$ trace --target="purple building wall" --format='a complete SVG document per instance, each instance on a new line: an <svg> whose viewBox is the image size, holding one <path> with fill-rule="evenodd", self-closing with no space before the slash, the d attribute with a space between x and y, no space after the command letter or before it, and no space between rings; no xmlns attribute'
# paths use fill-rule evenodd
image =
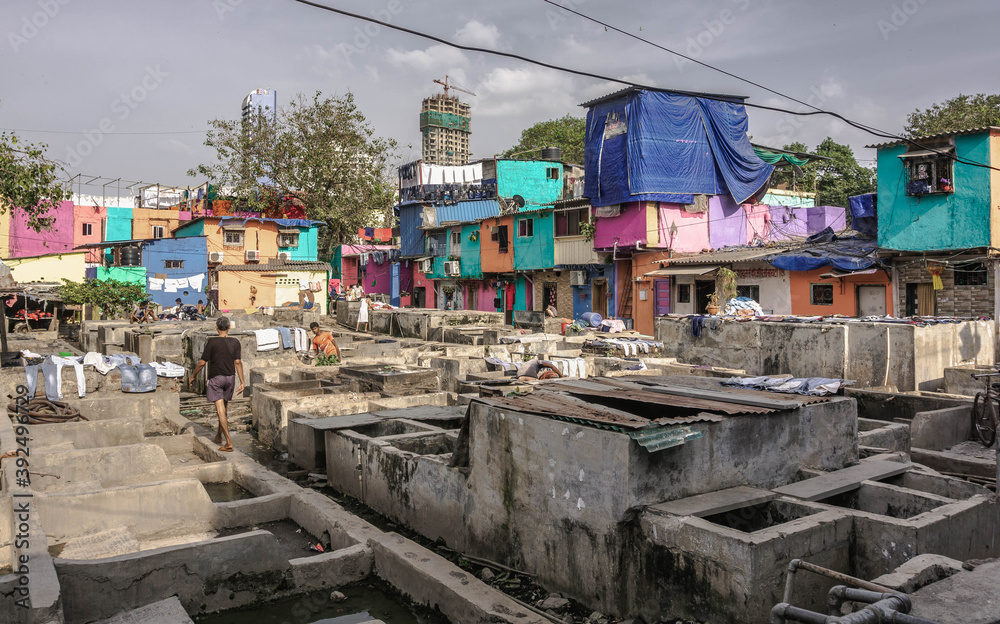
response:
<svg viewBox="0 0 1000 624"><path fill-rule="evenodd" d="M808 215L808 226L810 235L817 233L828 227L832 228L836 233L846 228L846 208L830 206L821 206L807 209Z"/></svg>
<svg viewBox="0 0 1000 624"><path fill-rule="evenodd" d="M727 195L710 196L709 203L709 238L712 249L717 249L730 246L745 245L747 241L747 231L746 214L742 206L735 203L731 196Z"/></svg>
<svg viewBox="0 0 1000 624"><path fill-rule="evenodd" d="M646 224L647 206L645 202L633 202L621 205L620 216L612 217L603 217L597 216L594 240L594 249L612 249L617 241L617 247L627 247L634 246L636 242L641 241L645 243L648 239Z"/></svg>
<svg viewBox="0 0 1000 624"><path fill-rule="evenodd" d="M10 213L9 257L14 258L35 256L54 253L71 251L74 245L74 205L72 201L63 201L46 216L55 217L51 229L47 231L37 232L27 227L27 216L23 211L16 209Z"/></svg>

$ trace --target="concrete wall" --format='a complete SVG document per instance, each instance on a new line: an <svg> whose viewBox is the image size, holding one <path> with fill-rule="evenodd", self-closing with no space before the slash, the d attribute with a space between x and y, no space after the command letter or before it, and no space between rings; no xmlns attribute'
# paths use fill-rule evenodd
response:
<svg viewBox="0 0 1000 624"><path fill-rule="evenodd" d="M913 325L858 322L845 324L750 322L746 323L724 322L715 330L705 329L699 339L691 335L690 320L673 317L661 317L656 320L656 340L664 342L664 357L674 357L683 362L743 369L750 375L789 374L806 377L819 376L855 380L858 387L893 385L900 390L935 390L943 384L944 368L962 363L993 364L994 325L988 321L970 321L921 327Z"/></svg>

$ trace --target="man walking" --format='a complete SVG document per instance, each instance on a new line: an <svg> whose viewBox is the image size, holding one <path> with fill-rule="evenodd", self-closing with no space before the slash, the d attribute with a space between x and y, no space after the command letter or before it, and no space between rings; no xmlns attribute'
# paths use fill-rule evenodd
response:
<svg viewBox="0 0 1000 624"><path fill-rule="evenodd" d="M239 375L239 385L235 390L236 395L244 392L244 374L241 358L241 343L235 338L228 337L230 322L227 317L220 317L216 323L218 336L209 339L202 355L190 379L192 386L196 376L204 366L208 363L207 399L215 404L219 422L218 429L214 441L222 444L218 450L230 453L233 449L228 427L227 414L227 405L234 395L235 375Z"/></svg>

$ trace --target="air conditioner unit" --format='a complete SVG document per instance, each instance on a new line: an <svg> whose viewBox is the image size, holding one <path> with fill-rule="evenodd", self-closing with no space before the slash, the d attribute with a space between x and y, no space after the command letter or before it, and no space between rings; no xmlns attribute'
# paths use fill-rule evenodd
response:
<svg viewBox="0 0 1000 624"><path fill-rule="evenodd" d="M433 269L433 260L421 260L418 265L418 270L422 273L431 273Z"/></svg>
<svg viewBox="0 0 1000 624"><path fill-rule="evenodd" d="M587 278L587 274L585 271L575 270L570 272L570 284L573 286L582 286L586 285Z"/></svg>
<svg viewBox="0 0 1000 624"><path fill-rule="evenodd" d="M218 264L223 262L224 255L223 252L210 252L208 256L208 262L212 264Z"/></svg>
<svg viewBox="0 0 1000 624"><path fill-rule="evenodd" d="M444 263L444 269L445 275L449 275L454 276L460 275L461 270L460 267L460 261L450 261Z"/></svg>
<svg viewBox="0 0 1000 624"><path fill-rule="evenodd" d="M287 262L291 261L291 252L279 252L276 259L280 262Z"/></svg>
<svg viewBox="0 0 1000 624"><path fill-rule="evenodd" d="M245 250L245 262L259 262L260 258L260 252L257 250Z"/></svg>

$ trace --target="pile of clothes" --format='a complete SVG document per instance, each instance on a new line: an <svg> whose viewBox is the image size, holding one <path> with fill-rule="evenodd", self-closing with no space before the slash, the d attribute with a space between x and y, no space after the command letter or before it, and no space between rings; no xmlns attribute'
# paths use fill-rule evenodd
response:
<svg viewBox="0 0 1000 624"><path fill-rule="evenodd" d="M142 393L155 391L158 385L157 377L184 377L184 367L170 363L143 364L138 356L121 354L107 355L91 352L81 356L63 355L42 356L27 350L21 351L24 364L29 400L34 398L37 388L37 377L40 369L44 382L46 398L52 402L63 399L62 386L62 369L67 366L72 366L76 374L78 396L82 398L86 396L85 366L92 367L104 376L117 369L122 375L122 392Z"/></svg>
<svg viewBox="0 0 1000 624"><path fill-rule="evenodd" d="M758 377L733 377L720 383L724 385L783 393L823 396L835 394L844 386L853 385L854 381L826 378L777 378L765 376Z"/></svg>
<svg viewBox="0 0 1000 624"><path fill-rule="evenodd" d="M763 311L759 303L748 297L735 297L728 301L722 313L727 316L742 316L746 317L753 316L763 316Z"/></svg>
<svg viewBox="0 0 1000 624"><path fill-rule="evenodd" d="M651 349L662 349L663 345L662 342L633 338L620 338L616 339L606 338L587 340L584 345L597 348L620 350L627 356L637 355L640 351L645 354L649 354Z"/></svg>

